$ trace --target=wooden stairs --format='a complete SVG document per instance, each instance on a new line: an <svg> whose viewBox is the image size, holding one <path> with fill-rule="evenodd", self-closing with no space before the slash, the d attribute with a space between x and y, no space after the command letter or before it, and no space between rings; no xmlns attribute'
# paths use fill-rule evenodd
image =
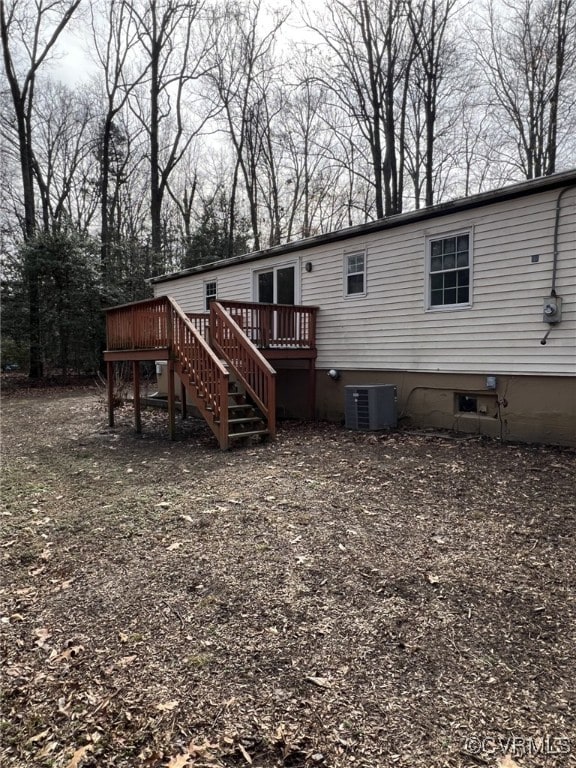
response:
<svg viewBox="0 0 576 768"><path fill-rule="evenodd" d="M268 439L270 435L266 418L258 408L248 398L244 389L240 383L232 378L229 383L228 422L228 435L229 441L241 441L251 438Z"/></svg>
<svg viewBox="0 0 576 768"><path fill-rule="evenodd" d="M276 372L225 308L217 302L212 301L206 339L171 297L159 298L113 308L107 312L107 349L104 354L108 369L108 398L109 424L114 424L114 361L133 360L136 421L137 431L141 430L139 394L139 361L144 360L168 360L168 407L171 437L174 437L174 394L175 376L180 380L183 408L188 399L203 417L224 450L249 438L269 439L276 436Z"/></svg>

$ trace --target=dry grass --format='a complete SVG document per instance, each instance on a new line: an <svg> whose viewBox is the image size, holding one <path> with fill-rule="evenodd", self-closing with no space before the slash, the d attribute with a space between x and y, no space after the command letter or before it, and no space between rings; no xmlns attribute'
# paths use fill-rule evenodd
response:
<svg viewBox="0 0 576 768"><path fill-rule="evenodd" d="M373 435L351 433L332 425L286 424L275 443L220 453L203 425L189 421L175 444L168 443L165 413L145 412L143 438L133 434L130 408L119 411L115 430L109 430L99 393L89 389L21 394L4 401L3 566L3 710L0 761L7 768L36 766L44 768L298 766L408 767L497 765L507 752L522 767L576 765L575 690L576 671L574 581L576 566L574 488L576 457L570 450L411 434Z"/></svg>

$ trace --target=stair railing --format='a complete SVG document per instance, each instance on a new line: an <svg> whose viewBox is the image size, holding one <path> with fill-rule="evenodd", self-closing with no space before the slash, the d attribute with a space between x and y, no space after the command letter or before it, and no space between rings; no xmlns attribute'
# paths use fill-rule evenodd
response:
<svg viewBox="0 0 576 768"><path fill-rule="evenodd" d="M210 303L210 335L212 346L225 360L238 379L244 386L248 394L265 416L270 437L274 437L276 432L276 372L224 307L217 300Z"/></svg>
<svg viewBox="0 0 576 768"><path fill-rule="evenodd" d="M175 302L169 298L172 336L172 352L181 378L184 382L188 381L194 403L198 408L218 439L221 448L226 449L229 443L228 432L229 428L228 417L229 373L212 350L205 339Z"/></svg>

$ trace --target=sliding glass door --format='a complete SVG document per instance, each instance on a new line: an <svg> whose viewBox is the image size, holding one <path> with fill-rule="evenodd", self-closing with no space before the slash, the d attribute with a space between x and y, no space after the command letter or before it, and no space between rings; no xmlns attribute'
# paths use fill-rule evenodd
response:
<svg viewBox="0 0 576 768"><path fill-rule="evenodd" d="M256 287L256 300L260 303L295 304L296 287L295 283L296 271L295 265L287 265L257 272L256 275L257 282Z"/></svg>
<svg viewBox="0 0 576 768"><path fill-rule="evenodd" d="M297 290L296 279L297 275L296 264L292 263L261 270L255 273L255 282L254 291L256 302L270 304L291 305L296 304ZM272 325L271 330L272 336L279 342L297 338L294 313L279 309L272 312Z"/></svg>

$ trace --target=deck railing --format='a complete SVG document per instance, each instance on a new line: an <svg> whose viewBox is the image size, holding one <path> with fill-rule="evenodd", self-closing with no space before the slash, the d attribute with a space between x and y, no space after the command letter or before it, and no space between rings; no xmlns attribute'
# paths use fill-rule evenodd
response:
<svg viewBox="0 0 576 768"><path fill-rule="evenodd" d="M210 312L203 312L201 313L185 313L187 318L191 321L194 326L202 335L206 339L208 339L208 334L210 319Z"/></svg>
<svg viewBox="0 0 576 768"><path fill-rule="evenodd" d="M210 306L210 325L211 343L227 362L252 399L258 406L266 418L270 436L274 437L276 428L276 405L275 382L276 372L254 345L232 315L217 301L213 301Z"/></svg>
<svg viewBox="0 0 576 768"><path fill-rule="evenodd" d="M170 301L166 296L114 307L107 311L107 350L131 350L165 348L170 345Z"/></svg>
<svg viewBox="0 0 576 768"><path fill-rule="evenodd" d="M253 344L260 348L314 349L316 345L316 321L317 307L293 305L264 304L223 300L218 302L227 310Z"/></svg>

